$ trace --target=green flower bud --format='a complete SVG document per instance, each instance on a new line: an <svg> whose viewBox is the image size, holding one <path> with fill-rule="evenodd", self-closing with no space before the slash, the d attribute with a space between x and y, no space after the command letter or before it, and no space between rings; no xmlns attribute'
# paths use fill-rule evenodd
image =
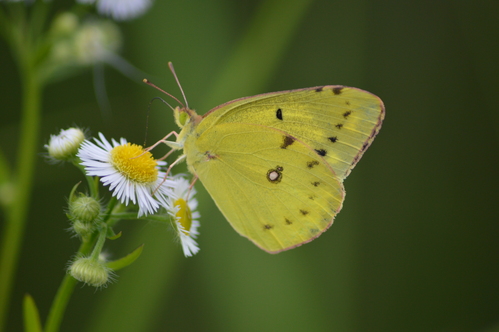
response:
<svg viewBox="0 0 499 332"><path fill-rule="evenodd" d="M95 229L96 229L95 224L91 223L87 223L77 220L72 223L72 225L71 229L78 235L82 237L86 237L92 234Z"/></svg>
<svg viewBox="0 0 499 332"><path fill-rule="evenodd" d="M68 273L73 277L79 281L87 284L91 286L98 287L104 286L111 278L111 270L107 268L105 262L99 259L97 260L93 259L90 257L80 257L74 261L68 269Z"/></svg>
<svg viewBox="0 0 499 332"><path fill-rule="evenodd" d="M84 140L85 136L82 130L78 128L70 128L66 130L61 130L60 135L51 135L49 142L45 147L48 151L49 156L54 160L66 161L71 159L75 157L78 150L81 144Z"/></svg>
<svg viewBox="0 0 499 332"><path fill-rule="evenodd" d="M53 38L69 36L75 32L79 25L78 18L74 13L68 12L64 12L57 16L53 21L50 32Z"/></svg>
<svg viewBox="0 0 499 332"><path fill-rule="evenodd" d="M99 202L95 199L91 197L87 196L82 193L80 193L79 197L77 197L73 200L69 202L69 216L71 220L76 221L80 221L84 223L90 224L94 223L100 215L101 210L101 206Z"/></svg>

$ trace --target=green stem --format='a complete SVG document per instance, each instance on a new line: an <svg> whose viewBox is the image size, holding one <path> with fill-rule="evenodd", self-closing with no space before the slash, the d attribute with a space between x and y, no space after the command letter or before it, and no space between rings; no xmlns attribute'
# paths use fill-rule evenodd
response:
<svg viewBox="0 0 499 332"><path fill-rule="evenodd" d="M91 196L97 200L99 200L99 177L94 177L86 176L88 183L91 195Z"/></svg>
<svg viewBox="0 0 499 332"><path fill-rule="evenodd" d="M102 251L102 249L106 239L107 230L107 226L105 229L100 230L99 235L99 237L96 244L95 245L91 254L91 258L95 260L98 260L99 256Z"/></svg>
<svg viewBox="0 0 499 332"><path fill-rule="evenodd" d="M86 173L85 168L82 164L81 166L81 161L79 158L75 158L72 163L76 167L85 175L90 193L92 197L98 200L99 198L99 179L101 178L94 176L87 176Z"/></svg>
<svg viewBox="0 0 499 332"><path fill-rule="evenodd" d="M103 217L103 222L105 222L106 223L108 227L113 227L119 219L114 215L119 213L122 212L125 208L124 204L120 204L115 196L113 196L108 204L108 205ZM136 214L135 217L136 219Z"/></svg>
<svg viewBox="0 0 499 332"><path fill-rule="evenodd" d="M59 288L50 311L46 325L44 331L47 332L55 332L59 330L62 320L64 313L75 286L78 281L69 274L66 274Z"/></svg>
<svg viewBox="0 0 499 332"><path fill-rule="evenodd" d="M115 225L117 221L134 219L135 220L142 220L140 219L147 220L151 220L164 221L165 217L160 215L156 218L156 215L148 215L147 217L137 218L137 211L133 212L113 213L112 216L107 223L110 227Z"/></svg>
<svg viewBox="0 0 499 332"><path fill-rule="evenodd" d="M41 93L42 87L36 76L36 73L30 62L20 60L23 65L21 69L23 88L21 135L16 168L18 170L14 180L14 196L12 204L8 207L6 217L0 251L0 332L5 325L8 307L12 289L12 283L17 268L19 255L25 228L26 220L29 209L28 205L32 190L33 176L37 146L37 142L40 125Z"/></svg>
<svg viewBox="0 0 499 332"><path fill-rule="evenodd" d="M66 274L58 290L51 307L47 320L44 331L47 332L56 332L59 330L66 308L75 286L78 281L69 274ZM88 241L82 243L79 250L77 255L87 255L91 250L94 242L95 237L92 237L92 239Z"/></svg>

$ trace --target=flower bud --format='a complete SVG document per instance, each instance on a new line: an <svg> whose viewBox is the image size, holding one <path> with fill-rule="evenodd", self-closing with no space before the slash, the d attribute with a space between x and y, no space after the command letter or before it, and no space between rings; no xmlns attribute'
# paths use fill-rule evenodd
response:
<svg viewBox="0 0 499 332"><path fill-rule="evenodd" d="M101 211L101 206L99 202L95 199L91 197L87 196L82 193L80 193L79 197L76 198L69 203L69 216L71 220L75 221L79 221L90 224L94 222L99 216Z"/></svg>
<svg viewBox="0 0 499 332"><path fill-rule="evenodd" d="M79 25L78 18L74 13L68 12L64 12L59 15L53 20L50 32L52 37L53 38L57 38L62 37L69 36L75 32Z"/></svg>
<svg viewBox="0 0 499 332"><path fill-rule="evenodd" d="M106 267L105 262L99 259L95 260L90 257L80 257L73 262L69 268L68 271L69 274L79 281L95 287L100 287L105 285L110 279L110 269Z"/></svg>
<svg viewBox="0 0 499 332"><path fill-rule="evenodd" d="M76 194L72 193L69 200L69 210L67 215L72 223L72 230L81 237L85 237L91 235L93 231L97 228L98 224L101 219L101 205L97 200L82 193Z"/></svg>
<svg viewBox="0 0 499 332"><path fill-rule="evenodd" d="M58 135L51 135L49 142L45 147L48 151L49 156L54 160L66 161L71 159L75 157L79 147L84 140L85 136L82 130L78 128L70 128L66 130L62 130Z"/></svg>
<svg viewBox="0 0 499 332"><path fill-rule="evenodd" d="M87 223L77 220L72 223L72 226L70 230L71 230L78 235L82 237L85 237L91 235L96 228L95 229L95 224L91 223Z"/></svg>

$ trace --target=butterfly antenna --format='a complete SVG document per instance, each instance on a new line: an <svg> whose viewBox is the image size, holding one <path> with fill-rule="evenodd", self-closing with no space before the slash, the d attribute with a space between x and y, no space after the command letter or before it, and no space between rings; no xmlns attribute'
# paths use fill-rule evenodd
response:
<svg viewBox="0 0 499 332"><path fill-rule="evenodd" d="M150 101L149 105L149 109L151 105L154 100L159 100L165 104L173 111L174 111L174 109L170 104L160 97L155 97Z"/></svg>
<svg viewBox="0 0 499 332"><path fill-rule="evenodd" d="M163 99L159 97L154 97L149 103L147 112L146 123L146 129L145 133L144 146L146 146L147 134L149 121L149 117L152 104L154 100L159 100L165 104L173 111L174 111L174 108L167 102Z"/></svg>
<svg viewBox="0 0 499 332"><path fill-rule="evenodd" d="M185 103L187 109L188 107L188 103L184 92L177 76L174 69L172 62L169 62L168 65L176 81L183 96Z"/></svg>
<svg viewBox="0 0 499 332"><path fill-rule="evenodd" d="M183 103L178 99L169 93L160 88L151 82L147 79L143 79L143 82L156 89L162 92L170 97L179 103L183 107L185 107ZM163 100L163 102L165 102L171 109L171 106ZM161 97L160 99L162 100ZM178 80L177 81L178 83ZM183 91L182 92L183 94ZM185 99L185 96L184 97Z"/></svg>

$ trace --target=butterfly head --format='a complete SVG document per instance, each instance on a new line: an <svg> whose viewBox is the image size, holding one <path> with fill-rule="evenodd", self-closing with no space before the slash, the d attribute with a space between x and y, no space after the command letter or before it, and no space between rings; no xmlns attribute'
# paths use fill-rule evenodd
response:
<svg viewBox="0 0 499 332"><path fill-rule="evenodd" d="M187 124L192 122L197 123L201 120L202 117L198 115L195 111L186 107L180 107L176 106L174 110L174 116L176 124L181 128L184 128Z"/></svg>
<svg viewBox="0 0 499 332"><path fill-rule="evenodd" d="M181 128L183 128L188 122L190 118L189 114L186 112L185 108L181 107L183 108L177 106L174 110L174 116L176 124Z"/></svg>

